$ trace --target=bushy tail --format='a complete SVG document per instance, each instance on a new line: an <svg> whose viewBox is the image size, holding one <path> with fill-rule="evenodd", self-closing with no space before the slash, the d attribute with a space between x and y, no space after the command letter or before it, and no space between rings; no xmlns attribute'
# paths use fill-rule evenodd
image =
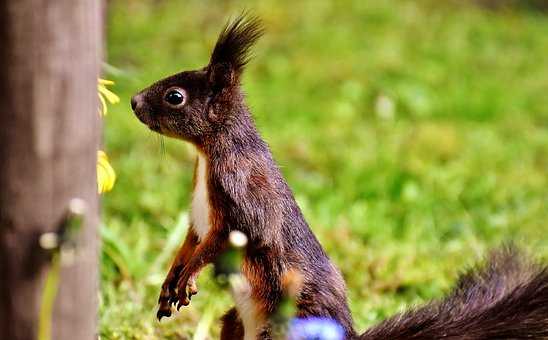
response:
<svg viewBox="0 0 548 340"><path fill-rule="evenodd" d="M364 340L380 339L405 340L417 339L548 339L548 266L531 262L512 246L507 246L491 254L483 265L473 269L461 276L452 292L445 298L395 316L366 331L359 339Z"/></svg>

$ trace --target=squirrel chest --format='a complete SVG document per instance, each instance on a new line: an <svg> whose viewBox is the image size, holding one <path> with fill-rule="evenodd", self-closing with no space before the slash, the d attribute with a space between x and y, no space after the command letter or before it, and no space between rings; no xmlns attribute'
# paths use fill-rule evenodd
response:
<svg viewBox="0 0 548 340"><path fill-rule="evenodd" d="M194 178L194 189L192 197L191 210L191 219L194 230L201 241L205 238L211 226L210 213L211 210L208 189L208 169L207 158L198 151L197 165L196 163ZM257 313L258 309L251 295L251 288L246 278L244 278L237 289L233 291L233 293L238 311L244 327L244 340L250 340L255 339L263 323L261 318Z"/></svg>
<svg viewBox="0 0 548 340"><path fill-rule="evenodd" d="M191 210L191 219L194 230L200 239L203 240L210 228L210 205L207 178L207 161L204 155L198 152L197 163L195 168L194 181L194 189L192 197Z"/></svg>

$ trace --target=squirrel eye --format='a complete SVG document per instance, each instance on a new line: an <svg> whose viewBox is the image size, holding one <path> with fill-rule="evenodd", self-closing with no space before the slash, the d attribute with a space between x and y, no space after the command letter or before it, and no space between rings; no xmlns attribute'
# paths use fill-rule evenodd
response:
<svg viewBox="0 0 548 340"><path fill-rule="evenodd" d="M164 98L165 101L169 104L173 106L179 106L184 103L185 99L185 95L184 90L180 89L170 89L172 90L168 90Z"/></svg>

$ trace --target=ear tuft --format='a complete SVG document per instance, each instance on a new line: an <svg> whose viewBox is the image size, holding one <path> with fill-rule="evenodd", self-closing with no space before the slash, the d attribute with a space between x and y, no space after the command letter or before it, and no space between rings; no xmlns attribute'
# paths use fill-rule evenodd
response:
<svg viewBox="0 0 548 340"><path fill-rule="evenodd" d="M237 79L242 72L245 66L249 61L249 53L250 49L263 34L264 30L263 26L259 18L243 13L231 22L227 24L220 34L211 56L210 63L208 67L210 73L214 73L210 77L211 80L215 80L222 79L231 81ZM219 71L229 72L228 74L218 75ZM218 84L224 86L229 84Z"/></svg>

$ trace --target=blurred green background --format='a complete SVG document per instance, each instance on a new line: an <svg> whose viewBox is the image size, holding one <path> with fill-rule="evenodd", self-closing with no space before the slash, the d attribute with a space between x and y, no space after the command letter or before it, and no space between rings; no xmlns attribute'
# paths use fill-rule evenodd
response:
<svg viewBox="0 0 548 340"><path fill-rule="evenodd" d="M219 332L218 318L232 304L229 294L214 286L209 269L198 280L200 292L177 316L159 323L154 319L158 291L175 249L185 234L194 156L192 148L182 142L159 138L138 122L129 109L129 97L152 82L176 72L205 66L219 30L230 17L247 8L263 18L268 32L255 49L255 55L242 82L261 133L269 144L312 228L345 277L356 328L360 330L407 306L441 296L451 285L459 271L478 260L489 248L511 239L527 247L533 255L548 258L548 13L542 11L543 1L439 1L263 1L259 2L209 1L110 0L107 7L107 52L104 77L116 81L113 90L122 97L122 104L111 106L105 120L105 147L119 176L114 190L103 197L100 333L101 339L187 339L201 333L216 339Z"/></svg>

